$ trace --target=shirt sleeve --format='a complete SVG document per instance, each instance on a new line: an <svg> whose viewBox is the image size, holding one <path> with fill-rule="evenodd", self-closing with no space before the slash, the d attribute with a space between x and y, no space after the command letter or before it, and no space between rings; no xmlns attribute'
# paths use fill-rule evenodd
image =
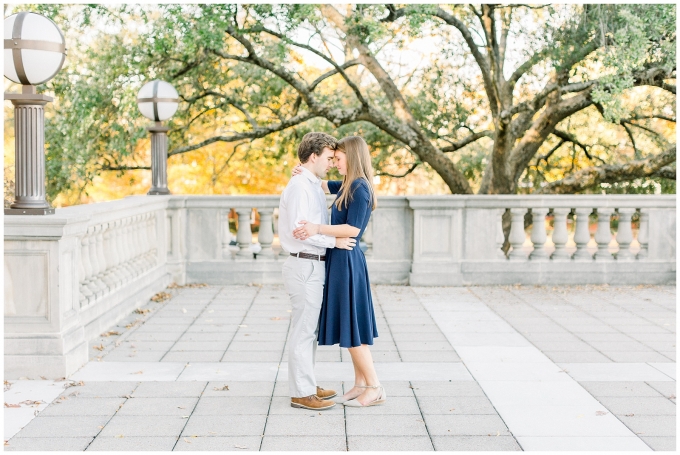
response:
<svg viewBox="0 0 680 455"><path fill-rule="evenodd" d="M329 191L332 194L337 194L342 184L342 181L338 181L328 180L327 183Z"/></svg>
<svg viewBox="0 0 680 455"><path fill-rule="evenodd" d="M310 221L311 203L312 199L304 187L297 187L294 195L291 195L292 192L287 195L287 204L290 222L288 228L291 233L297 228L302 225L298 223L303 220ZM306 244L324 248L335 248L335 237L317 234L303 240L298 240Z"/></svg>
<svg viewBox="0 0 680 455"><path fill-rule="evenodd" d="M367 222L367 217L370 216L371 196L366 184L361 179L352 184L353 190L351 201L349 203L347 218L347 224L362 230Z"/></svg>

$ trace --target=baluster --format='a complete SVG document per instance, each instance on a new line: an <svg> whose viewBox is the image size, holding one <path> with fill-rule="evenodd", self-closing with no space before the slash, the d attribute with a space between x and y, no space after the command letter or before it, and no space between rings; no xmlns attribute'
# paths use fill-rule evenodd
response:
<svg viewBox="0 0 680 455"><path fill-rule="evenodd" d="M89 226L87 231L88 235L87 237L88 247L87 248L90 266L90 273L88 279L88 286L93 293L96 300L103 295L103 291L96 278L99 271L97 260L95 226Z"/></svg>
<svg viewBox="0 0 680 455"><path fill-rule="evenodd" d="M263 208L258 210L260 218L260 223L258 235L258 242L260 243L262 250L258 253L257 258L270 259L274 259L275 255L272 249L272 243L274 238L273 225L273 220L272 220L274 208Z"/></svg>
<svg viewBox="0 0 680 455"><path fill-rule="evenodd" d="M515 261L523 261L528 259L522 248L526 238L524 227L524 217L527 209L522 208L513 208L510 209L512 221L511 222L511 228L509 237L509 241L512 246L509 256L509 259Z"/></svg>
<svg viewBox="0 0 680 455"><path fill-rule="evenodd" d="M503 260L507 260L507 256L503 250L503 246L505 241L505 235L503 229L503 217L505 213L506 209L502 208L497 210L497 214L496 218L497 220L496 241L495 239L496 246L496 250L497 258Z"/></svg>
<svg viewBox="0 0 680 455"><path fill-rule="evenodd" d="M116 287L115 277L113 273L113 258L111 246L111 223L102 223L102 252L106 266L102 274L102 279L109 289L112 290Z"/></svg>
<svg viewBox="0 0 680 455"><path fill-rule="evenodd" d="M141 226L141 230L140 235L142 240L143 248L143 256L146 270L153 268L152 249L152 241L149 235L151 213L145 213L142 218L143 218L143 222Z"/></svg>
<svg viewBox="0 0 680 455"><path fill-rule="evenodd" d="M598 219L597 226L597 230L594 238L598 245L598 249L595 254L594 257L596 261L601 261L608 262L614 260L612 255L609 251L609 243L611 242L612 238L610 223L613 210L612 208L597 208Z"/></svg>
<svg viewBox="0 0 680 455"><path fill-rule="evenodd" d="M108 247L111 260L111 267L110 265L112 279L116 288L122 285L124 277L120 271L120 252L118 246L118 231L119 221L117 220L109 223L109 228L107 232L109 236L109 245Z"/></svg>
<svg viewBox="0 0 680 455"><path fill-rule="evenodd" d="M548 208L539 207L537 208L531 208L532 212L533 224L532 228L531 239L534 248L529 257L530 260L540 261L544 261L548 259L548 256L544 246L547 240L547 236L545 224L545 218L549 210Z"/></svg>
<svg viewBox="0 0 680 455"><path fill-rule="evenodd" d="M148 233L150 258L151 266L154 267L158 265L158 239L156 235L157 217L157 212L153 213L150 213L149 216Z"/></svg>
<svg viewBox="0 0 680 455"><path fill-rule="evenodd" d="M565 247L568 240L567 217L571 209L567 208L553 208L554 222L554 228L552 236L552 240L555 246L555 249L550 258L554 261L563 261L571 259L569 255L566 251Z"/></svg>
<svg viewBox="0 0 680 455"><path fill-rule="evenodd" d="M79 286L80 292L80 299L81 307L86 306L89 302L94 300L94 294L89 286L89 279L91 275L91 267L89 259L89 241L87 232L86 231L80 239L80 268L79 266L80 276Z"/></svg>
<svg viewBox="0 0 680 455"><path fill-rule="evenodd" d="M645 260L648 256L649 227L649 212L645 209L640 208L638 240L640 245L640 249L636 256L637 260Z"/></svg>
<svg viewBox="0 0 680 455"><path fill-rule="evenodd" d="M632 226L632 217L636 210L632 208L619 208L618 211L619 216L618 227L618 231L616 236L616 240L619 246L619 250L616 257L617 261L630 261L634 260L634 257L630 250L630 245L633 239Z"/></svg>
<svg viewBox="0 0 680 455"><path fill-rule="evenodd" d="M587 251L587 245L590 240L589 223L589 216L593 209L585 208L575 208L576 221L574 239L577 249L575 253L573 254L572 259L578 261L591 261L592 259L591 253Z"/></svg>
<svg viewBox="0 0 680 455"><path fill-rule="evenodd" d="M124 251L124 260L123 265L128 275L128 281L136 277L137 275L137 271L133 265L132 261L133 251L131 233L131 227L130 225L132 221L132 217L126 217L123 222L123 229L121 238Z"/></svg>
<svg viewBox="0 0 680 455"><path fill-rule="evenodd" d="M230 209L226 209L222 214L221 220L222 236L222 259L232 259L231 252L229 248L231 239L231 233L229 227L229 219Z"/></svg>
<svg viewBox="0 0 680 455"><path fill-rule="evenodd" d="M237 208L236 212L238 216L237 243L238 241L239 250L236 254L236 258L243 260L253 258L253 254L250 248L252 241L252 234L250 222L251 219L252 209L248 208Z"/></svg>
<svg viewBox="0 0 680 455"><path fill-rule="evenodd" d="M103 232L105 228L105 224L101 224L96 227L95 233L96 239L96 249L97 257L99 268L99 272L97 275L97 279L101 286L104 293L107 293L112 287L104 280L106 272L108 267L104 251L104 245Z"/></svg>
<svg viewBox="0 0 680 455"><path fill-rule="evenodd" d="M141 275L144 271L144 267L141 258L141 250L142 252L141 244L139 236L140 228L140 217L141 216L137 215L132 218L131 227L131 234L133 250L133 254L132 258L133 264L137 271L137 275Z"/></svg>
<svg viewBox="0 0 680 455"><path fill-rule="evenodd" d="M116 267L116 271L121 279L121 283L125 283L131 279L132 275L130 271L127 267L127 246L125 240L125 219L120 219L115 221L116 227L116 233L115 237L118 259Z"/></svg>
<svg viewBox="0 0 680 455"><path fill-rule="evenodd" d="M132 235L135 255L133 257L136 266L140 274L144 271L144 259L142 259L142 243L138 233L142 232L140 228L142 215L135 215L132 219Z"/></svg>
<svg viewBox="0 0 680 455"><path fill-rule="evenodd" d="M368 222L361 239L366 245L366 250L364 253L365 257L373 257L373 216L371 215Z"/></svg>

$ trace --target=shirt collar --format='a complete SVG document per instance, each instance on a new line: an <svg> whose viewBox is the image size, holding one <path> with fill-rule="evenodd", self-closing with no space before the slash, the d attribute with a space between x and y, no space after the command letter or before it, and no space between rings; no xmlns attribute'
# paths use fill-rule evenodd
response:
<svg viewBox="0 0 680 455"><path fill-rule="evenodd" d="M302 171L302 175L303 175L312 182L316 184L320 184L321 183L321 179L320 179L305 167L301 167Z"/></svg>

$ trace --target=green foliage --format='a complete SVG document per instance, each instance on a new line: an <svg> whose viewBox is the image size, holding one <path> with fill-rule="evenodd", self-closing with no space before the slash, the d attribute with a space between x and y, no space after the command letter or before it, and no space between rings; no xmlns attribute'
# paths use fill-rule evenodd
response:
<svg viewBox="0 0 680 455"><path fill-rule="evenodd" d="M64 31L69 49L66 66L53 80L38 89L55 95L46 127L48 190L49 199L67 191L86 190L105 167L148 165L147 121L137 110L136 95L141 86L154 78L169 81L177 88L182 100L177 114L169 121L171 149L198 143L215 135L228 135L268 127L307 109L304 101L296 103L298 95L282 78L253 64L219 58L213 51L244 57L247 50L224 31L236 27L257 49L257 53L302 80L312 82L330 67L287 42L252 29L263 25L284 35L287 39L308 44L331 55L339 62L352 57L343 33L333 30L318 4L253 4L71 5L34 4L14 6L14 10L32 10L52 18ZM527 58L536 57L539 63L520 80L514 94L516 103L531 98L556 70L573 65L570 82L600 80L592 98L602 106L609 130L601 126L596 109L558 125L590 144L592 159L565 146L550 158L531 167L524 176L528 189L586 166L637 159L667 145L675 130L645 120L633 133L641 145L631 155L620 143L628 138L617 123L623 118L655 112L675 112L675 99L648 95L649 102L629 101L635 74L659 65L669 72L675 69L675 4L548 5L538 8L517 7L512 13L505 76ZM477 43L485 41L478 18L470 5L395 5L405 13L396 22L383 21L391 12L384 4L338 6L345 17L345 25L368 46L395 79L425 137L442 149L473 132L495 129L478 67L457 29L432 16L441 7L469 26ZM272 170L277 162L294 156L298 140L308 131L326 131L339 137L357 133L367 138L377 172L400 175L419 160L412 150L388 133L365 121L336 127L326 120L317 118L261 139L213 146L206 160L225 160L237 145L233 155ZM448 155L476 189L486 168L492 139L483 139ZM338 74L322 82L313 92L319 102L331 109L356 107L360 103ZM347 72L374 108L397 122L393 107L378 82L363 69L351 68ZM608 192L656 191L660 187L642 182L603 187ZM428 57L420 63L400 61L402 53L415 50ZM215 187L224 163L214 162L210 166ZM663 191L675 191L675 182L654 178ZM242 182L251 182L250 167L234 171ZM553 137L539 150L539 155L556 145ZM656 137L642 127L663 131ZM596 52L579 55L594 44ZM233 191L246 191L245 187L232 187Z"/></svg>

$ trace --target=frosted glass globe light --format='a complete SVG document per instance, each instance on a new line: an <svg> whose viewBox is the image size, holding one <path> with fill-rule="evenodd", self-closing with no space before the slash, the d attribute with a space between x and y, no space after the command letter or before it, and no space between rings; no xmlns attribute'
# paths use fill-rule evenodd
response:
<svg viewBox="0 0 680 455"><path fill-rule="evenodd" d="M65 39L59 27L52 21L46 17L36 13L28 12L19 12L4 19L4 76L13 82L25 85L37 85L48 81L53 78L62 67L66 56Z"/></svg>
<svg viewBox="0 0 680 455"><path fill-rule="evenodd" d="M157 80L153 80L142 87L138 93L137 100L139 109L142 114L149 119L157 122L166 120L172 117L178 109L179 97L178 93L172 85L164 81Z"/></svg>

